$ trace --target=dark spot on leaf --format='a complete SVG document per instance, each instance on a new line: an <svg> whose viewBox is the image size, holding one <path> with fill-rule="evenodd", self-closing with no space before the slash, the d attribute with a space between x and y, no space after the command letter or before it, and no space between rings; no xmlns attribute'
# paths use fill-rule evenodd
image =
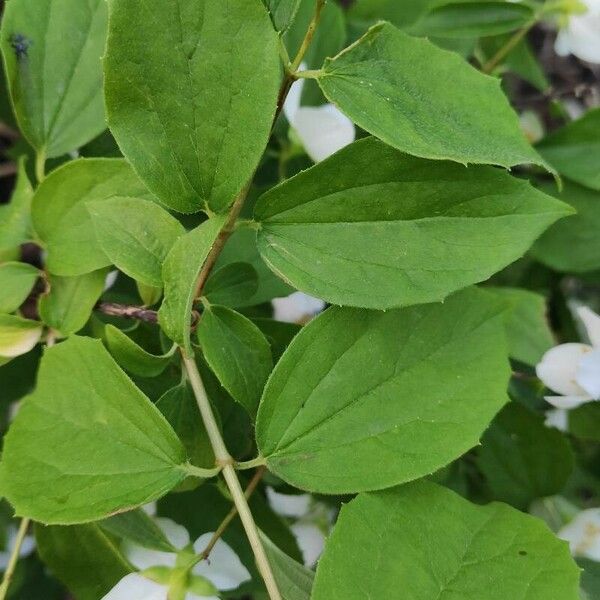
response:
<svg viewBox="0 0 600 600"><path fill-rule="evenodd" d="M519 553L520 556L526 556L528 554L527 551L524 550L520 550Z"/></svg>
<svg viewBox="0 0 600 600"><path fill-rule="evenodd" d="M15 53L17 60L22 60L28 56L28 51L33 42L23 34L16 33L10 36L10 44Z"/></svg>

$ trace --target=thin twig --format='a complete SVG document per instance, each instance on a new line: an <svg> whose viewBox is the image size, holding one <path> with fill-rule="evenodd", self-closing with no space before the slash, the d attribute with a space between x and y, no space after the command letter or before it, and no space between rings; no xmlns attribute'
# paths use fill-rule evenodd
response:
<svg viewBox="0 0 600 600"><path fill-rule="evenodd" d="M519 43L527 34L537 22L537 17L526 24L526 25L517 31L515 33L496 53L491 59L484 64L481 70L486 74L490 74L506 57Z"/></svg>
<svg viewBox="0 0 600 600"><path fill-rule="evenodd" d="M222 228L205 261L196 282L195 293L194 297L198 299L202 294L203 289L208 277L227 241L234 230L236 222L243 207L248 192L250 188L250 182L241 191L232 206L226 222Z"/></svg>
<svg viewBox="0 0 600 600"><path fill-rule="evenodd" d="M0 164L0 178L13 175L17 173L17 166L15 162L8 162Z"/></svg>
<svg viewBox="0 0 600 600"><path fill-rule="evenodd" d="M138 306L121 304L108 302L101 302L96 305L95 309L107 315L142 321L155 324L158 322L158 313L153 310Z"/></svg>
<svg viewBox="0 0 600 600"><path fill-rule="evenodd" d="M282 110L285 100L296 77L296 72L300 66L309 47L319 23L326 0L316 0L315 11L312 18L304 38L298 51L294 59L290 65L286 65L286 76L281 88L277 104L277 108L274 123Z"/></svg>
<svg viewBox="0 0 600 600"><path fill-rule="evenodd" d="M203 551L198 556L194 564L208 559L212 550L232 521L234 520L238 513L237 507L234 505L230 511L223 520L216 530ZM266 471L266 466L262 466L256 470L244 493L246 500L250 498Z"/></svg>
<svg viewBox="0 0 600 600"><path fill-rule="evenodd" d="M14 546L12 550L8 564L6 568L2 582L0 586L0 600L4 600L5 599L17 565L21 548L31 521L29 518L23 518L20 523L20 524Z"/></svg>

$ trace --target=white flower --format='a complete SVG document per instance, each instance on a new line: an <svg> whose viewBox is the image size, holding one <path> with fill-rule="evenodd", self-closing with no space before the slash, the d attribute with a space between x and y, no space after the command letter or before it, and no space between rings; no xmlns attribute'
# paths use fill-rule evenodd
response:
<svg viewBox="0 0 600 600"><path fill-rule="evenodd" d="M576 556L585 557L596 561L600 561L600 509L589 509L579 512L572 521L560 529L557 535L562 539L568 541L570 545L571 553Z"/></svg>
<svg viewBox="0 0 600 600"><path fill-rule="evenodd" d="M316 524L299 521L291 525L291 529L295 537L303 557L304 566L313 567L324 550L325 542L325 536L319 527Z"/></svg>
<svg viewBox="0 0 600 600"><path fill-rule="evenodd" d="M296 495L288 494L283 494L276 492L272 487L267 487L266 492L267 498L271 507L277 514L288 517L294 517L299 518L305 516L309 511L312 500L311 494L300 494Z"/></svg>
<svg viewBox="0 0 600 600"><path fill-rule="evenodd" d="M550 410L546 411L544 424L545 423L546 427L558 429L560 431L564 432L568 432L568 410L555 408Z"/></svg>
<svg viewBox="0 0 600 600"><path fill-rule="evenodd" d="M102 600L168 600L170 576L176 574L183 557L189 559L203 551L212 537L212 532L204 534L197 539L192 550L187 530L169 519L157 518L156 522L167 538L179 552L165 552L148 549L129 542L124 543L123 549L130 563L143 572L129 574L118 582L115 586ZM218 600L217 591L225 591L235 589L244 582L250 580L250 574L230 547L219 539L211 551L210 558L194 565L190 571L189 586L184 600Z"/></svg>
<svg viewBox="0 0 600 600"><path fill-rule="evenodd" d="M6 527L6 536L7 540L5 549L0 552L0 571L4 571L6 568L15 546L18 530L17 526L11 524ZM27 535L23 540L19 553L19 557L24 557L30 554L35 548L35 540L33 536Z"/></svg>
<svg viewBox="0 0 600 600"><path fill-rule="evenodd" d="M600 317L587 307L582 307L576 312L584 324L591 344L575 343L568 343L559 345L546 352L536 369L537 377L549 388L560 395L545 396L546 400L555 407L561 409L572 409L588 402L600 399Z"/></svg>
<svg viewBox="0 0 600 600"><path fill-rule="evenodd" d="M572 54L585 61L595 63L600 63L600 0L580 0L587 10L583 13L570 15L565 27L560 29L555 42L555 52L563 57Z"/></svg>
<svg viewBox="0 0 600 600"><path fill-rule="evenodd" d="M303 323L322 311L325 307L325 302L321 300L300 292L295 292L288 296L280 298L276 298L272 300L272 305L274 309L274 319L278 321L293 323Z"/></svg>
<svg viewBox="0 0 600 600"><path fill-rule="evenodd" d="M533 110L527 110L520 114L519 118L521 127L527 138L530 143L534 144L541 140L544 136L544 126L539 116Z"/></svg>
<svg viewBox="0 0 600 600"><path fill-rule="evenodd" d="M112 288L116 282L116 281L118 277L119 273L117 270L113 270L109 272L108 272L105 278L104 288L103 291L106 291Z"/></svg>
<svg viewBox="0 0 600 600"><path fill-rule="evenodd" d="M305 566L313 567L324 550L325 542L324 530L328 530L332 524L334 516L331 510L321 503L315 501L310 494L293 495L279 493L268 486L266 492L269 503L274 512L285 517L292 517L298 519L290 526L302 555Z"/></svg>
<svg viewBox="0 0 600 600"><path fill-rule="evenodd" d="M301 107L301 97L304 84L304 80L300 79L293 84L284 105L284 113L289 123L294 129L302 143L306 152L314 162L320 162L354 141L355 137L355 127L351 120L332 104L326 104L316 107ZM302 64L301 69L306 68Z"/></svg>

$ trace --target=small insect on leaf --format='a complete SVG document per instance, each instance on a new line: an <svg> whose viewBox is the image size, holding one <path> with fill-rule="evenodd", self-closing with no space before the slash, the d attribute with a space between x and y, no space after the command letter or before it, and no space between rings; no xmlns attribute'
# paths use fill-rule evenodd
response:
<svg viewBox="0 0 600 600"><path fill-rule="evenodd" d="M30 47L34 42L28 38L24 35L19 33L15 33L10 36L10 44L16 56L17 60L22 60L28 57L28 51Z"/></svg>

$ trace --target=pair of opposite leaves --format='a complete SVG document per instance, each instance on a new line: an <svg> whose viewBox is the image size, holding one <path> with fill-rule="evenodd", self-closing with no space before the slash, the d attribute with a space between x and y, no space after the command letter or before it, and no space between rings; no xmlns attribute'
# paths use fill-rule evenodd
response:
<svg viewBox="0 0 600 600"><path fill-rule="evenodd" d="M258 249L269 267L292 286L335 304L382 309L441 300L449 293L485 279L522 255L544 228L569 212L569 207L495 168L482 166L467 168L448 161L430 161L408 156L373 138L358 141L322 163L263 194L254 210L258 226ZM218 214L187 234L167 212L151 201L151 196L122 160L89 159L72 162L51 174L36 192L33 203L33 223L48 249L48 269L61 275L78 275L113 263L137 280L164 287L165 298L160 313L162 327L171 338L189 351L189 326L196 278L225 220ZM122 212L129 217L124 220L113 217Z"/></svg>

